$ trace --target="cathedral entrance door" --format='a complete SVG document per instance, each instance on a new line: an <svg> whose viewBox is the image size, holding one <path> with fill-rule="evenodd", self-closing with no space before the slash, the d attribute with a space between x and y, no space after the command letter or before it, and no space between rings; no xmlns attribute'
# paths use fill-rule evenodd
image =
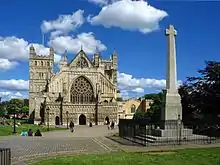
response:
<svg viewBox="0 0 220 165"><path fill-rule="evenodd" d="M60 125L60 121L58 116L56 116L55 121L55 125Z"/></svg>
<svg viewBox="0 0 220 165"><path fill-rule="evenodd" d="M79 117L79 125L86 125L86 116L83 114L82 113Z"/></svg>

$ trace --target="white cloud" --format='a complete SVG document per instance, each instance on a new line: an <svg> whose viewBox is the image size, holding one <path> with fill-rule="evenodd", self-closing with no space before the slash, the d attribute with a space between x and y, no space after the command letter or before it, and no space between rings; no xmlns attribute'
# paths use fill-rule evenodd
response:
<svg viewBox="0 0 220 165"><path fill-rule="evenodd" d="M36 50L37 54L46 55L50 54L49 53L49 48L43 46L43 45L36 43L29 43L22 38L18 38L14 36L9 36L11 37L0 37L0 57L1 59L5 59L19 61L25 61L29 59L29 46L33 44ZM57 54L55 54L55 62L57 62L60 58L61 57ZM14 65L16 64L14 63L13 63Z"/></svg>
<svg viewBox="0 0 220 165"><path fill-rule="evenodd" d="M29 88L29 81L20 79L16 80L17 79L13 79L9 80L0 80L0 88L1 90L5 90L20 91L27 91Z"/></svg>
<svg viewBox="0 0 220 165"><path fill-rule="evenodd" d="M118 73L118 86L120 90L127 90L131 91L138 88L157 88L161 89L165 88L166 82L166 80L162 79L163 80L159 80L147 78L139 78L141 79L136 78L129 74L123 73ZM140 89L139 90L140 92Z"/></svg>
<svg viewBox="0 0 220 165"><path fill-rule="evenodd" d="M4 71L12 69L18 65L18 62L14 61L10 61L7 59L0 58L0 71Z"/></svg>
<svg viewBox="0 0 220 165"><path fill-rule="evenodd" d="M26 41L22 38L16 38L15 36L12 36L8 37L0 37L0 58L3 58L11 60L24 60L28 59L28 42Z"/></svg>
<svg viewBox="0 0 220 165"><path fill-rule="evenodd" d="M154 91L158 90L165 89L166 85L166 80L162 79L160 80L148 78L136 78L129 74L123 73L119 73L118 71L118 79L117 77L118 83L118 87L120 91L123 98L128 98L134 96L139 96L143 95L144 91L148 88L152 88L156 90ZM180 79L178 82L178 86L182 84L182 82Z"/></svg>
<svg viewBox="0 0 220 165"><path fill-rule="evenodd" d="M13 98L23 98L26 96L19 92L4 91L0 91L0 96L2 99L3 100L9 100Z"/></svg>
<svg viewBox="0 0 220 165"><path fill-rule="evenodd" d="M100 5L104 5L108 4L109 0L88 0L89 2Z"/></svg>
<svg viewBox="0 0 220 165"><path fill-rule="evenodd" d="M100 5L101 6L113 3L117 1L121 1L119 0L88 0L88 2L93 3L97 5Z"/></svg>
<svg viewBox="0 0 220 165"><path fill-rule="evenodd" d="M140 93L144 93L144 89L139 87L138 87L134 89L132 89L132 92Z"/></svg>
<svg viewBox="0 0 220 165"><path fill-rule="evenodd" d="M60 15L56 20L52 20L48 21L44 20L41 26L41 30L45 33L53 31L59 31L59 34L61 34L61 33L66 35L70 32L79 27L84 23L84 19L83 15L84 11L82 10L78 10L74 13L73 11L72 15Z"/></svg>
<svg viewBox="0 0 220 165"><path fill-rule="evenodd" d="M146 1L142 0L138 1L126 0L119 0L121 1L116 1L107 5L103 6L101 10L97 16L92 17L91 14L88 18L88 21L93 25L102 25L107 28L114 27L119 27L126 30L137 31L138 31L145 34L153 31L159 29L159 23L164 17L168 16L167 12L161 10L149 5Z"/></svg>
<svg viewBox="0 0 220 165"><path fill-rule="evenodd" d="M59 30L57 30L52 32L51 31L50 38L51 39L55 38L63 34L63 32Z"/></svg>
<svg viewBox="0 0 220 165"><path fill-rule="evenodd" d="M55 51L60 54L65 52L65 50L66 50L71 53L78 53L80 49L82 45L83 47L83 49L86 53L91 54L95 53L98 49L98 51L102 51L107 49L105 45L101 43L101 41L96 39L93 33L91 32L87 33L84 33L78 34L75 38L70 36L62 36L56 37L48 42L48 45L54 48Z"/></svg>

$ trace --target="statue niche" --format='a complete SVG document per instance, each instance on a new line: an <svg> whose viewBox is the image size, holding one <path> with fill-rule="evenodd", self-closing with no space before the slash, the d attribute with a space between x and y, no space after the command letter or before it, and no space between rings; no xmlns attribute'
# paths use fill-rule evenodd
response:
<svg viewBox="0 0 220 165"><path fill-rule="evenodd" d="M72 103L77 104L86 104L94 102L94 93L92 85L90 83L85 77L81 76L77 78L74 82L71 88L70 93L71 94L70 99Z"/></svg>

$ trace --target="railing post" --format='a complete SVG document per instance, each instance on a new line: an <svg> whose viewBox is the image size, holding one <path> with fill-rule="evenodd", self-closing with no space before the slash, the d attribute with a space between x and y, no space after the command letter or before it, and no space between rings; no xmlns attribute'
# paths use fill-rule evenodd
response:
<svg viewBox="0 0 220 165"><path fill-rule="evenodd" d="M0 148L0 165L11 165L11 150L8 148Z"/></svg>
<svg viewBox="0 0 220 165"><path fill-rule="evenodd" d="M181 136L182 128L181 130L182 124L182 122L180 118L180 115L178 115L178 123L176 124L178 124L177 128L179 128L179 141L178 145L181 145L181 138L182 134Z"/></svg>

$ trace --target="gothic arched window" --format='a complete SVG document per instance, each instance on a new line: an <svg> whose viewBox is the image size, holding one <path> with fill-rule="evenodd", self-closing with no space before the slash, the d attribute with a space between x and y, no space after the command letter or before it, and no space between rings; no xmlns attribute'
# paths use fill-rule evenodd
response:
<svg viewBox="0 0 220 165"><path fill-rule="evenodd" d="M77 67L84 68L88 68L89 66L87 61L84 57L80 57L77 62L76 65Z"/></svg>
<svg viewBox="0 0 220 165"><path fill-rule="evenodd" d="M132 103L131 109L131 113L135 113L136 109L136 106L133 104Z"/></svg>
<svg viewBox="0 0 220 165"><path fill-rule="evenodd" d="M71 88L70 92L71 94L70 99L72 103L76 104L81 103L79 104L88 103L92 103L94 100L94 94L92 85L90 83L85 77L81 76L82 77L77 78L74 82Z"/></svg>

